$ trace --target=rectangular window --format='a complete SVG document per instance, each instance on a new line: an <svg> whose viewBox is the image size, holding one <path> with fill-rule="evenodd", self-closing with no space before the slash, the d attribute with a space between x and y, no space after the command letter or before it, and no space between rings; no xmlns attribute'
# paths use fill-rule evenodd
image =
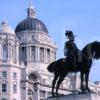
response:
<svg viewBox="0 0 100 100"><path fill-rule="evenodd" d="M7 84L2 84L2 92L7 92Z"/></svg>
<svg viewBox="0 0 100 100"><path fill-rule="evenodd" d="M2 78L7 78L7 72L6 71L2 71Z"/></svg>
<svg viewBox="0 0 100 100"><path fill-rule="evenodd" d="M13 79L17 79L17 73L15 72L13 72Z"/></svg>
<svg viewBox="0 0 100 100"><path fill-rule="evenodd" d="M13 93L17 93L17 85L13 85Z"/></svg>

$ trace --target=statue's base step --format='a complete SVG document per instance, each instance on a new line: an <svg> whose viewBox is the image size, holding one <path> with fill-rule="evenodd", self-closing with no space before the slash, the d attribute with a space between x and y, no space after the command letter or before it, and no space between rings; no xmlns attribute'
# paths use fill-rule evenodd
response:
<svg viewBox="0 0 100 100"><path fill-rule="evenodd" d="M64 96L54 97L50 97L46 99L48 100L100 100L100 95L98 94L89 93L85 94L72 94Z"/></svg>

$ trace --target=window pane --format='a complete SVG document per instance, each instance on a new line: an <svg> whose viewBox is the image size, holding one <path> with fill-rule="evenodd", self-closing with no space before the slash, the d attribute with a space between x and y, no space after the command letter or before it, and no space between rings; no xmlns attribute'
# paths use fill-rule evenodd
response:
<svg viewBox="0 0 100 100"><path fill-rule="evenodd" d="M15 72L13 72L13 79L17 79L17 73Z"/></svg>
<svg viewBox="0 0 100 100"><path fill-rule="evenodd" d="M13 85L13 93L17 93L17 85Z"/></svg>
<svg viewBox="0 0 100 100"><path fill-rule="evenodd" d="M2 92L6 92L7 90L7 85L6 84L2 84Z"/></svg>
<svg viewBox="0 0 100 100"><path fill-rule="evenodd" d="M2 78L6 78L7 77L7 73L8 72L4 71L2 73Z"/></svg>

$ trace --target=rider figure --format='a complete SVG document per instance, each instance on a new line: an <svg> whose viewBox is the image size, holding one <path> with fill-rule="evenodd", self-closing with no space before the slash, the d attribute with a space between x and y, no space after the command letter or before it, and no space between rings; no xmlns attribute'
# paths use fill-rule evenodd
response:
<svg viewBox="0 0 100 100"><path fill-rule="evenodd" d="M76 67L76 65L78 61L78 49L75 43L74 42L74 37L76 36L74 36L72 31L66 31L65 36L66 34L66 36L69 40L65 42L64 53L65 57L66 55L66 60L68 63L69 64L75 67Z"/></svg>

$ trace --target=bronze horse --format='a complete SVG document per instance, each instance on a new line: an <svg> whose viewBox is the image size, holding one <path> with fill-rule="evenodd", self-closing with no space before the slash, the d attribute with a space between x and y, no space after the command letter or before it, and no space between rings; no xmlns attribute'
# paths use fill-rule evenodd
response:
<svg viewBox="0 0 100 100"><path fill-rule="evenodd" d="M60 60L55 61L50 64L49 65L47 68L49 72L53 72L54 74L54 78L52 82L52 96L58 96L58 90L60 85L66 76L69 72L80 72L81 76L81 86L80 88L82 92L88 90L86 91L90 91L89 87L88 86L89 75L91 66L92 66L92 60L95 59L99 59L100 57L100 42L96 41L93 42L88 44L82 49L82 61L81 63L77 63L77 66L76 67L72 66L68 65L70 66L67 66L67 62L65 62L64 63L63 58L59 59ZM54 92L54 90L55 84L56 86L56 92ZM83 84L85 81L85 87ZM56 84L57 83L57 86Z"/></svg>

